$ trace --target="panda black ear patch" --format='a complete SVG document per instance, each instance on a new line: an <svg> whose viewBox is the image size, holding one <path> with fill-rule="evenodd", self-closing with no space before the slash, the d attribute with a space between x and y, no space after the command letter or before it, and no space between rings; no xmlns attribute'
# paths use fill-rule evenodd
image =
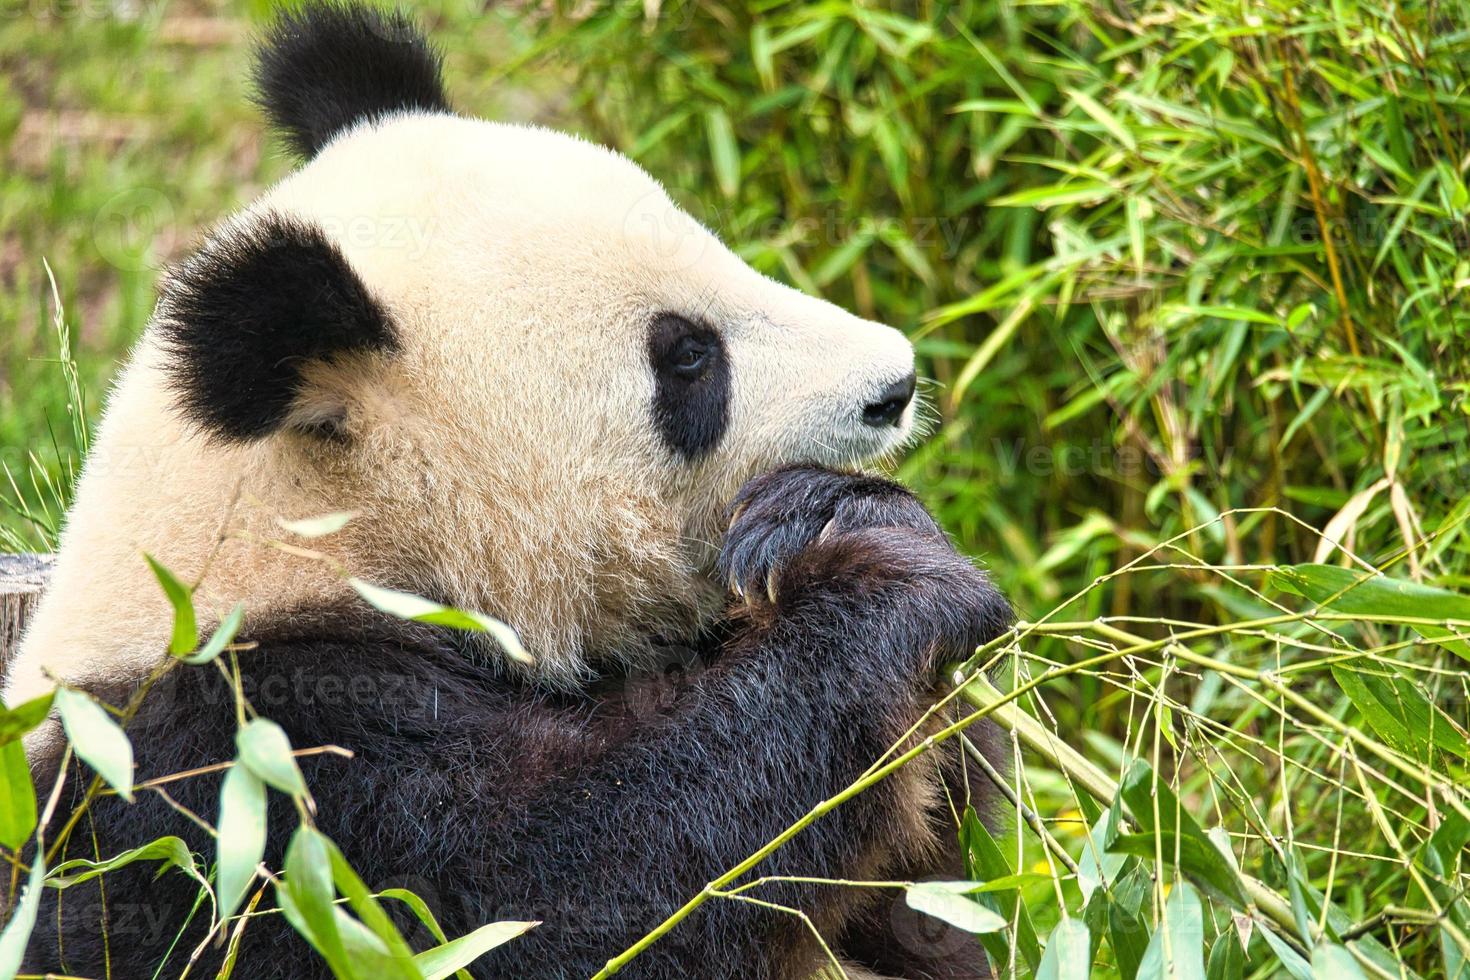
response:
<svg viewBox="0 0 1470 980"><path fill-rule="evenodd" d="M406 14L332 0L314 0L298 10L282 12L261 38L254 75L257 101L297 155L309 159L339 133L358 122L401 110L451 112L441 79L441 58Z"/></svg>
<svg viewBox="0 0 1470 980"><path fill-rule="evenodd" d="M271 434L287 420L304 387L303 370L312 364L397 349L397 340L391 320L335 246L317 227L272 213L224 228L166 278L161 288L157 324L170 359L171 380L184 414L216 436L229 441L245 441Z"/></svg>

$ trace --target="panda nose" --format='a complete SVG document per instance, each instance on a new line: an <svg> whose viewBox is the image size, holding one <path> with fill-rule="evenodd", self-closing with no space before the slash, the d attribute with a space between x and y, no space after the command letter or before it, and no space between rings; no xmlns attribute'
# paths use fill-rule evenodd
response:
<svg viewBox="0 0 1470 980"><path fill-rule="evenodd" d="M865 406L862 412L863 423L876 428L896 425L913 397L916 381L916 375L911 371L907 376L890 384L880 392L873 402Z"/></svg>

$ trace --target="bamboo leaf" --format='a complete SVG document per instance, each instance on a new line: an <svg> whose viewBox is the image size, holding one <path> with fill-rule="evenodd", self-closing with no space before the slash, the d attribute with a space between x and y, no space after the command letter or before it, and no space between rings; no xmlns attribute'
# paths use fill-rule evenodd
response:
<svg viewBox="0 0 1470 980"><path fill-rule="evenodd" d="M46 881L48 887L62 890L88 881L138 861L160 861L156 877L161 876L171 869L176 868L196 882L199 888L195 901L195 909L207 898L213 911L216 906L216 898L206 875L184 841L178 837L166 836L126 851L106 860L71 859L53 868Z"/></svg>
<svg viewBox="0 0 1470 980"><path fill-rule="evenodd" d="M1375 733L1396 750L1427 762L1431 760L1431 746L1470 760L1470 743L1465 732L1457 727L1452 719L1423 695L1410 680L1392 669L1370 670L1348 663L1331 664L1332 675Z"/></svg>
<svg viewBox="0 0 1470 980"><path fill-rule="evenodd" d="M906 890L906 902L911 908L944 921L965 931L978 934L996 932L1006 928L1007 922L1001 916L967 896L977 883L965 881L931 881L909 885Z"/></svg>
<svg viewBox="0 0 1470 980"><path fill-rule="evenodd" d="M322 537L335 533L343 528L358 515L352 511L338 511L314 517L295 520L277 519L278 525L290 534L308 539Z"/></svg>
<svg viewBox="0 0 1470 980"><path fill-rule="evenodd" d="M0 934L0 978L14 978L19 971L36 921L46 871L43 851L39 849L32 860L31 869L14 909Z"/></svg>
<svg viewBox="0 0 1470 980"><path fill-rule="evenodd" d="M144 557L174 610L174 623L169 649L174 656L182 656L191 652L198 645L198 633L196 617L192 599L192 590L177 579L174 574L150 555L145 554Z"/></svg>
<svg viewBox="0 0 1470 980"><path fill-rule="evenodd" d="M412 951L380 904L351 866L334 842L323 836L321 840L330 858L334 885L358 918L345 917L353 927L360 925L360 930L343 931L344 943L350 948L354 942L367 942L375 948L380 944L386 955L383 966L371 979L400 977L410 980L419 980L419 973L413 962Z"/></svg>
<svg viewBox="0 0 1470 980"><path fill-rule="evenodd" d="M1435 587L1377 574L1367 574L1349 569L1319 564L1304 564L1277 568L1272 576L1272 582L1277 588L1301 595L1333 611L1369 619L1402 617L1470 622L1470 596ZM1454 638L1449 627L1416 624L1411 627L1421 635L1438 643L1466 660L1470 660L1470 642ZM1461 627L1460 632L1470 632L1470 627Z"/></svg>
<svg viewBox="0 0 1470 980"><path fill-rule="evenodd" d="M6 743L18 739L41 724L48 716L53 705L54 691L29 700L13 708L0 708L0 743Z"/></svg>
<svg viewBox="0 0 1470 980"><path fill-rule="evenodd" d="M1067 89L1066 94L1080 108L1097 122L1123 146L1130 151L1137 150L1137 144L1133 135L1117 118L1090 95L1078 89Z"/></svg>
<svg viewBox="0 0 1470 980"><path fill-rule="evenodd" d="M1207 836L1164 781L1157 779L1146 762L1138 760L1131 767L1119 789L1119 796L1127 806L1138 832L1131 833L1115 832L1105 847L1109 852L1130 854L1152 860L1158 852L1167 863L1173 863L1195 883L1243 911L1247 905L1239 875L1231 863Z"/></svg>
<svg viewBox="0 0 1470 980"><path fill-rule="evenodd" d="M276 888L277 900L291 925L322 955L337 977L364 976L360 970L378 965L370 955L350 960L343 941L335 906L336 893L332 877L331 859L319 832L303 824L293 835L285 856L284 873Z"/></svg>
<svg viewBox="0 0 1470 980"><path fill-rule="evenodd" d="M256 718L245 725L235 734L239 761L270 786L288 794L303 795L307 792L304 780L294 757L288 737L276 723L264 718Z"/></svg>
<svg viewBox="0 0 1470 980"><path fill-rule="evenodd" d="M728 199L733 199L738 193L740 185L740 156L729 115L723 108L715 107L708 110L705 115L706 131L713 168L720 191Z"/></svg>
<svg viewBox="0 0 1470 980"><path fill-rule="evenodd" d="M1057 184L1033 188L1000 197L991 202L992 207L1031 207L1044 210L1048 208L1072 204L1096 204L1113 196L1116 190L1105 182L1085 181L1068 181Z"/></svg>
<svg viewBox="0 0 1470 980"><path fill-rule="evenodd" d="M35 829L37 822L37 806L30 768L23 745L18 739L0 744L0 845L12 851L18 851Z"/></svg>
<svg viewBox="0 0 1470 980"><path fill-rule="evenodd" d="M246 766L238 764L228 770L221 784L217 842L216 892L220 919L228 919L244 900L255 877L257 868L264 855L267 828L266 789L260 778Z"/></svg>
<svg viewBox="0 0 1470 980"><path fill-rule="evenodd" d="M132 802L133 756L132 747L125 733L99 704L86 695L67 688L57 688L55 701L65 732L78 756L87 763L115 790L126 800Z"/></svg>
<svg viewBox="0 0 1470 980"><path fill-rule="evenodd" d="M1177 881L1172 889L1164 906L1163 919L1150 941L1137 974L1138 980L1205 980L1203 952L1204 940L1203 913L1198 896L1186 881Z"/></svg>
<svg viewBox="0 0 1470 980"><path fill-rule="evenodd" d="M1074 917L1065 919L1057 925L1049 938L1036 976L1037 980L1087 980L1091 973L1091 935L1085 923L1080 919Z"/></svg>
<svg viewBox="0 0 1470 980"><path fill-rule="evenodd" d="M1227 927L1218 934L1212 946L1207 965L1207 980L1243 980L1245 963L1243 951L1234 931Z"/></svg>
<svg viewBox="0 0 1470 980"><path fill-rule="evenodd" d="M440 980L463 968L488 951L514 939L541 923L532 921L507 921L487 924L464 936L417 954L413 961L426 980Z"/></svg>
<svg viewBox="0 0 1470 980"><path fill-rule="evenodd" d="M1296 980L1314 980L1310 964L1269 926L1262 923L1260 933L1275 954L1284 971Z"/></svg>
<svg viewBox="0 0 1470 980"><path fill-rule="evenodd" d="M195 653L183 657L184 662L196 666L211 662L231 644L243 623L244 615L244 604L237 604L216 629L204 646Z"/></svg>
<svg viewBox="0 0 1470 980"><path fill-rule="evenodd" d="M360 579L353 578L348 581L362 598L379 611L408 620L466 631L490 634L511 658L527 664L535 662L532 656L526 652L513 628L499 620L483 614L447 607L413 594L373 585Z"/></svg>
<svg viewBox="0 0 1470 980"><path fill-rule="evenodd" d="M1320 943L1312 950L1311 967L1313 978L1332 978L1332 980L1367 980L1366 976L1356 960L1345 947L1331 943Z"/></svg>
<svg viewBox="0 0 1470 980"><path fill-rule="evenodd" d="M977 893L978 900L1007 921L1016 923L1008 937L990 933L981 934L980 941L995 962L1009 962L1012 943L1019 953L1021 960L1033 971L1039 967L1042 950L1028 910L1019 889L1012 889L994 894ZM973 809L966 807L959 836L965 851L966 871L977 881L999 880L1014 875L1013 868Z"/></svg>

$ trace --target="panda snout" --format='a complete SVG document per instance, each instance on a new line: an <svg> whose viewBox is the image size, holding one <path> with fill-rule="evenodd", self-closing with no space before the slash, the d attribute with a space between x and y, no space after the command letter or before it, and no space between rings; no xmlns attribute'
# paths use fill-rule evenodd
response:
<svg viewBox="0 0 1470 980"><path fill-rule="evenodd" d="M898 425L914 394L916 381L916 374L911 370L907 375L888 384L862 409L861 416L864 424L874 428L892 427Z"/></svg>

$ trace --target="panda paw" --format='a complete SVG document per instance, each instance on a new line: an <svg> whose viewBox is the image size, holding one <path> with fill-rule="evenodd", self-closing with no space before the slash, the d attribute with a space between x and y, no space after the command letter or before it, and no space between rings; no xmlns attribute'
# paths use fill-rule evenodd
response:
<svg viewBox="0 0 1470 980"><path fill-rule="evenodd" d="M896 483L876 477L841 473L808 464L780 468L751 479L737 494L730 507L730 522L718 562L718 572L734 594L750 602L764 598L775 603L780 571L809 546L833 534L875 528L903 528L947 543L943 531L911 492Z"/></svg>

